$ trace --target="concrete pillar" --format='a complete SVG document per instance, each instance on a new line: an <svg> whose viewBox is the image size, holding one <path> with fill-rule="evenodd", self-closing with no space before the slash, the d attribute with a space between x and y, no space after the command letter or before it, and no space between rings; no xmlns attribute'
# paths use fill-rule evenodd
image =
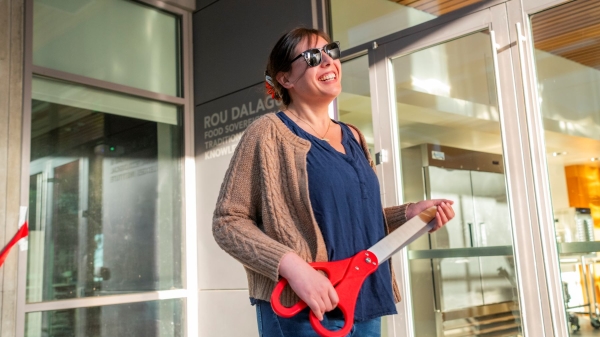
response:
<svg viewBox="0 0 600 337"><path fill-rule="evenodd" d="M4 247L16 232L19 226L18 222L20 201L22 138L23 94L24 36L24 0L0 0L0 249ZM17 281L17 249L15 247L0 270L0 336L7 337L14 337L16 333Z"/></svg>

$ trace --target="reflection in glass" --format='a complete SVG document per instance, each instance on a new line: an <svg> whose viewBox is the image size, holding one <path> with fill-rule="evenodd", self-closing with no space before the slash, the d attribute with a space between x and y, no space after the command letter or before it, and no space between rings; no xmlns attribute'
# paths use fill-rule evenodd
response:
<svg viewBox="0 0 600 337"><path fill-rule="evenodd" d="M374 132L371 109L371 102L368 61L368 56L367 55L342 63L343 74L342 79L342 91L337 99L337 103L339 119L343 122L351 124L359 128L364 135L368 146L372 156L374 155Z"/></svg>
<svg viewBox="0 0 600 337"><path fill-rule="evenodd" d="M177 16L134 1L112 0L95 1L83 0L73 1L33 0L33 64L39 66L88 77L175 96L181 95L180 80L179 20Z"/></svg>
<svg viewBox="0 0 600 337"><path fill-rule="evenodd" d="M115 96L117 100L127 100L126 96L71 85L64 89L59 82L47 80L41 82L36 78L33 83L30 179L30 224L27 287L27 301L31 302L181 288L181 172L182 132L176 109L165 108L147 109L152 106L134 99L123 109L117 110L106 98L104 106L90 103L97 97ZM58 85L57 91L48 90L47 84ZM147 119L138 118L146 111L150 112Z"/></svg>
<svg viewBox="0 0 600 337"><path fill-rule="evenodd" d="M455 218L439 231L419 239L409 246L411 291L416 336L487 336L491 334L506 336L518 336L522 334L512 246L512 229L509 213L503 164L502 147L491 44L488 31L476 33L404 56L392 59L402 172L402 187L405 201L444 198L454 200Z"/></svg>
<svg viewBox="0 0 600 337"><path fill-rule="evenodd" d="M83 308L52 311L28 313L26 317L26 337L114 337L118 336L137 337L176 337L183 336L183 299L167 300Z"/></svg>
<svg viewBox="0 0 600 337"><path fill-rule="evenodd" d="M598 262L600 247L600 55L600 16L592 14L600 11L600 3L596 1L585 1L577 0L548 10L532 16L531 20L534 45L538 101L544 128L547 162L557 242L560 255L560 263L565 303L571 333L585 334L600 327L600 278Z"/></svg>
<svg viewBox="0 0 600 337"><path fill-rule="evenodd" d="M332 26L332 34L334 39L340 41L341 47L347 49L431 20L443 15L477 3L483 4L485 0L433 0L425 1L403 0L331 0Z"/></svg>

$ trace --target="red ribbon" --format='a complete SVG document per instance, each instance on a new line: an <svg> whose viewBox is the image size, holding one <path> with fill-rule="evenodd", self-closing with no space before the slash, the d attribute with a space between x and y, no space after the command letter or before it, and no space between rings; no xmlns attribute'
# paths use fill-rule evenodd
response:
<svg viewBox="0 0 600 337"><path fill-rule="evenodd" d="M268 94L273 98L271 99L276 99L277 95L277 93L272 85L271 85L267 82L265 82L265 86Z"/></svg>
<svg viewBox="0 0 600 337"><path fill-rule="evenodd" d="M8 244L2 251L0 254L0 266L2 266L10 251L13 246L21 239L27 236L28 234L28 224L29 223L25 222L24 223Z"/></svg>

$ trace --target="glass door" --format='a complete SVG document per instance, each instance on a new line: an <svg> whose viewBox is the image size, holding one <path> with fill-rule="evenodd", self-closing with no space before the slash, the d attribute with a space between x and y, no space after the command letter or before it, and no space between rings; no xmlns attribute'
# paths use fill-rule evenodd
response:
<svg viewBox="0 0 600 337"><path fill-rule="evenodd" d="M531 243L529 209L521 206L531 202L522 188L525 183L516 102L513 96L500 93L514 91L515 85L512 79L511 54L505 5L500 4L453 20L425 23L419 32L384 43L369 51L374 119L380 142L375 142L375 150L380 160L379 172L386 206L432 198L447 198L453 200L456 217L438 232L423 237L413 243L393 262L403 288L403 299L398 306L399 312L392 325L398 336L436 337L449 336L534 336L552 335L552 321L544 310L545 288L538 285L535 268L518 268L527 265L536 265Z"/></svg>
<svg viewBox="0 0 600 337"><path fill-rule="evenodd" d="M560 283L563 293L564 308L557 305L557 314L563 314L565 318L564 327L571 336L594 336L600 334L600 127L600 1L575 0L565 2L556 7L556 2L545 1L542 7L547 9L530 11L529 22L523 25L523 46L527 46L534 80L530 83L533 119L537 123L538 137L541 182L549 193L545 198L551 206L545 222L545 227L555 232L549 238L549 245L556 243L558 254L548 263L557 263L560 268Z"/></svg>
<svg viewBox="0 0 600 337"><path fill-rule="evenodd" d="M494 331L509 336L521 336L520 313L514 278L515 273L512 248L512 234L506 195L506 181L503 168L503 152L496 91L493 52L489 28L459 38L429 47L391 60L394 78L399 149L393 154L400 158L405 201L418 201L427 198L446 198L454 200L458 215L445 227L409 247L409 277L413 299L414 327L416 336L446 336L465 333L474 336L484 336ZM433 300L425 302L419 299L433 296ZM474 53L465 57L464 52L470 49ZM431 322L436 324L420 324L416 322Z"/></svg>
<svg viewBox="0 0 600 337"><path fill-rule="evenodd" d="M87 220L79 210L88 210L87 203L88 180L86 175L88 162L86 158L68 157L44 157L30 163L30 223L28 265L30 278L28 279L29 301L42 301L44 297L68 298L85 288L84 276L86 268L78 268L85 259ZM58 315L44 322L41 313L32 313L28 320L28 329L39 331L44 325L49 334L53 335L70 328L75 328L73 332L81 334L80 328L86 317L72 313Z"/></svg>

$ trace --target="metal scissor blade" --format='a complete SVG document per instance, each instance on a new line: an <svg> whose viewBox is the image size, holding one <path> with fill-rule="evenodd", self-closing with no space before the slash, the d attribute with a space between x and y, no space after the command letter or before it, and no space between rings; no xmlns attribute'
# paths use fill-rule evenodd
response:
<svg viewBox="0 0 600 337"><path fill-rule="evenodd" d="M405 223L367 250L376 255L376 256L380 265L401 249L405 247L419 237L433 228L433 221L438 207L434 206L425 210Z"/></svg>

